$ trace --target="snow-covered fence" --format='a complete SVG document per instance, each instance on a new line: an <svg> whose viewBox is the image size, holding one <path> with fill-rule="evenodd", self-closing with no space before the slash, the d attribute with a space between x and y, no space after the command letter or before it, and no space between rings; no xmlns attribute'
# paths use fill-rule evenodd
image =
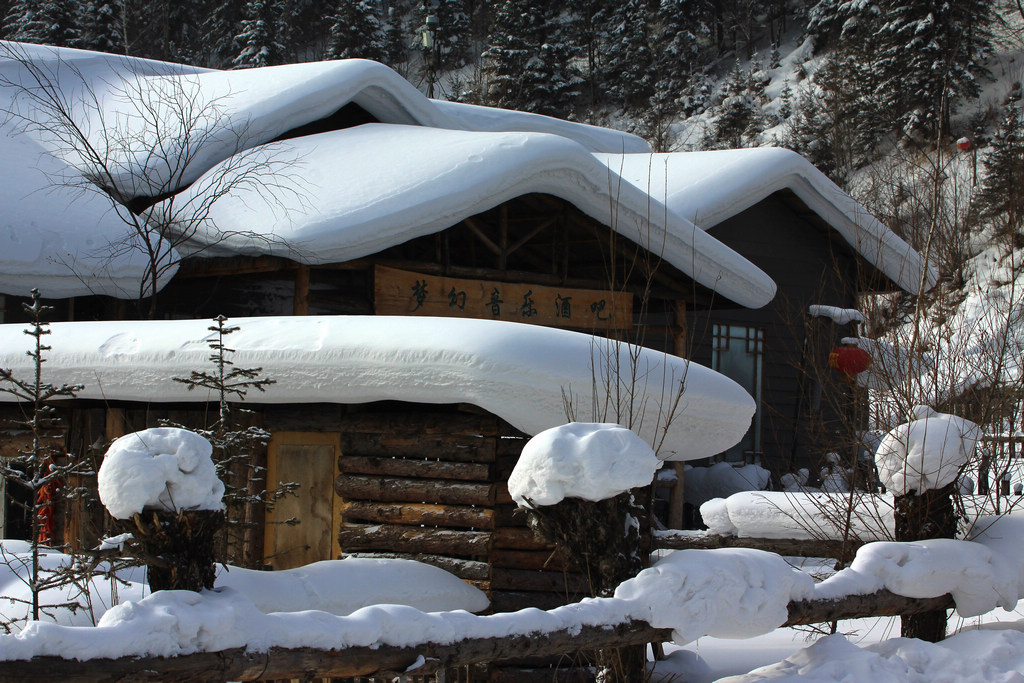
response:
<svg viewBox="0 0 1024 683"><path fill-rule="evenodd" d="M535 610L479 616L463 612L428 613L394 605L369 607L343 617L320 612L262 614L240 592L162 592L109 611L97 627L84 629L38 623L18 636L0 636L0 682L59 678L81 681L145 678L149 680L251 680L408 674L420 676L473 664L673 640L683 644L703 635L754 636L784 625L815 623L834 619L911 613L952 606L951 591L963 613L976 613L999 604L1011 605L1024 581L1003 571L1020 557L1008 557L994 563L986 579L981 567L993 557L982 544L952 541L939 558L930 549L909 544L883 544L848 571L814 587L809 576L793 570L778 556L753 550L682 551L620 585L612 597L587 600L546 611ZM1012 582L1013 596L996 594L1012 587L995 576ZM898 596L897 592L917 592L919 597ZM934 572L936 559L944 571Z"/></svg>

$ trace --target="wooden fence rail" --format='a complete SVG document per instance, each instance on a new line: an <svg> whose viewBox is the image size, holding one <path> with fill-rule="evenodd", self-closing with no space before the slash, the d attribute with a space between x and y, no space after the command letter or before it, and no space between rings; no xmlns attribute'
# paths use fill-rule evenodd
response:
<svg viewBox="0 0 1024 683"><path fill-rule="evenodd" d="M717 535L705 532L690 532L683 534L656 532L653 539L653 548L658 549L670 549L675 550L688 549L709 550L719 548L748 548L761 550L785 556L834 558L849 561L867 541L851 539L844 542L836 540L758 538Z"/></svg>

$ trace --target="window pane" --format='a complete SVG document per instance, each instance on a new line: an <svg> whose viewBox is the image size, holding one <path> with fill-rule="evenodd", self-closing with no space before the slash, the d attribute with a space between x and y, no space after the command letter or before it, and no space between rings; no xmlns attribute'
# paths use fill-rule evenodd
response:
<svg viewBox="0 0 1024 683"><path fill-rule="evenodd" d="M726 452L725 459L729 461L744 461L744 453L755 453L760 451L761 412L761 382L764 348L764 335L762 330L744 326L715 324L713 329L714 337L712 360L713 369L736 381L753 397L756 405L756 412L751 427L738 444Z"/></svg>

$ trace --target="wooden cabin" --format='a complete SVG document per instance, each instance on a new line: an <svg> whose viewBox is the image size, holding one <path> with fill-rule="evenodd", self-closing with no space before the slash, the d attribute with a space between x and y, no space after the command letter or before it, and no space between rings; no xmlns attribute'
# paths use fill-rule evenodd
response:
<svg viewBox="0 0 1024 683"><path fill-rule="evenodd" d="M251 147L273 142L302 162L287 173L310 173L300 203L284 213L254 211L265 188L251 186L212 206L204 223L172 226L182 259L157 296L157 317L166 319L255 316L360 315L436 316L511 321L592 333L692 359L732 377L754 396L758 412L742 442L686 457L759 461L781 473L811 460L828 448L804 433L811 422L828 425L837 419L820 400L832 387L810 347L826 347L847 332L805 320L809 303L853 308L861 291L902 288L912 292L931 281L919 256L800 157L778 149L654 156L641 140L627 134L533 115L429 101L384 66L355 60L294 67L279 67L231 72L246 83L224 101L232 116L249 117ZM501 488L525 435L492 412L453 401L443 409L391 398L387 403L260 406L259 420L273 434L266 457L273 476L309 479L294 538L272 526L251 544L280 567L301 547L305 559L353 551L449 558L465 578L488 585L497 608L548 604L539 592L563 600L579 589L544 548L531 545ZM128 320L140 315L132 299L145 264L83 258L88 248L123 241L125 226L96 200L35 192L0 187L0 201L45 228L56 255L22 248L17 229L0 232L0 310L6 322L21 323L20 298L32 286L55 298L55 321ZM165 404L162 388L153 388L153 405L139 399L75 404L68 435L73 450L181 410L196 419L206 409ZM179 202L202 192L197 177L236 150L224 148L204 157L208 165L181 181ZM200 91L222 98L224 82L190 72ZM9 136L0 140L27 169L38 162ZM116 87L117 73L89 72L98 87ZM185 72L150 64L147 68L177 79ZM111 58L110 64L130 65L131 58Z"/></svg>
<svg viewBox="0 0 1024 683"><path fill-rule="evenodd" d="M264 520L259 504L248 507L244 517L254 522L231 550L246 563L282 569L349 554L414 558L443 567L489 591L494 610L559 604L580 595L587 585L550 546L535 541L509 496L506 482L529 435L565 422L565 401L588 414L596 406L592 376L631 361L643 372L666 380L671 391L679 391L672 378L687 377L684 398L694 402L685 419L659 426L661 391L641 397L633 407L637 432L650 441L659 432L691 449L678 452L680 458L729 446L745 431L754 406L744 391L723 376L650 349L631 356L624 349L616 361L590 352L603 341L590 335L502 321L370 316L236 318L239 329L226 339L235 367L248 368L261 361L263 377L277 380L263 392L254 392L234 411L244 423L270 433L266 445L252 447L256 463L266 467L267 489L283 482L298 484L298 495L282 498ZM210 395L174 381L209 363L210 324L201 320L67 322L51 324L45 375L51 382L83 385L76 397L58 405L65 424L52 434L70 453L98 465L108 443L119 435L166 424L208 429L220 414ZM94 495L65 504L58 538L77 546L92 547L110 525ZM30 370L22 348L30 340L17 324L0 326L1 362L20 375ZM31 435L12 423L27 406L0 401L0 432L5 454L31 442ZM67 483L82 490L96 490L91 476Z"/></svg>

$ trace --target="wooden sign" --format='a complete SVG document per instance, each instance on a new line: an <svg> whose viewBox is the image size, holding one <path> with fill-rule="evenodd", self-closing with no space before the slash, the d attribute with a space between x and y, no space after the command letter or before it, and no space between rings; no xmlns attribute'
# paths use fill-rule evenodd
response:
<svg viewBox="0 0 1024 683"><path fill-rule="evenodd" d="M375 310L378 315L418 315L503 320L585 330L632 329L632 294L626 293L479 280L474 280L428 275L379 266L375 266Z"/></svg>

